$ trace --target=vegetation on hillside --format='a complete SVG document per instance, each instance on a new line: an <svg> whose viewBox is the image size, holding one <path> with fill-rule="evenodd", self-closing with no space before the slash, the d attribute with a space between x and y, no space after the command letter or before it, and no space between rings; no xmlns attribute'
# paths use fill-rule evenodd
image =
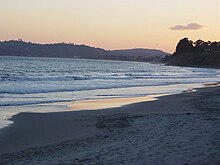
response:
<svg viewBox="0 0 220 165"><path fill-rule="evenodd" d="M188 39L189 38L185 38L181 40L180 40L176 47L176 50L174 54L169 56L166 56L164 60L167 64L171 65L186 66L208 67L220 68L220 42L215 41L213 42L210 41L206 42L200 39L194 42Z"/></svg>
<svg viewBox="0 0 220 165"><path fill-rule="evenodd" d="M25 42L21 40L9 40L11 41L6 41L0 42L0 55L5 56L18 56L41 57L48 57L71 58L76 58L95 59L114 60L137 61L147 61L151 62L156 61L160 61L168 54L164 52L159 50L151 49L136 49L116 50L112 50L114 51L97 48L84 45L78 45L70 43L66 43L44 44L38 44L29 42Z"/></svg>

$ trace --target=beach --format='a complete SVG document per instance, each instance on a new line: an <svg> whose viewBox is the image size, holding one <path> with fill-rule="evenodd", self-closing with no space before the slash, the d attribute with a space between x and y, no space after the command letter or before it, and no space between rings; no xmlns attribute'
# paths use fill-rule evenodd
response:
<svg viewBox="0 0 220 165"><path fill-rule="evenodd" d="M196 91L186 91L180 94L173 95L161 96L156 99L146 101L135 99L133 103L117 107L105 108L97 110L91 110L71 111L71 106L75 102L69 104L70 112L42 113L20 113L12 117L13 124L0 130L0 164L162 164L220 164L220 117L219 112L220 108L220 88L217 84L209 85L205 88L196 89ZM112 103L117 102L117 98L113 98ZM111 98L107 101L111 106ZM86 108L90 107L86 104ZM93 108L95 103L93 102Z"/></svg>
<svg viewBox="0 0 220 165"><path fill-rule="evenodd" d="M113 0L104 1L98 0L83 1L75 0L54 0L34 1L22 0L16 1L2 0L0 4L0 15L1 21L0 34L0 165L149 165L220 165L220 38L219 23L220 0L208 1L171 1L158 0L154 1L140 0Z"/></svg>

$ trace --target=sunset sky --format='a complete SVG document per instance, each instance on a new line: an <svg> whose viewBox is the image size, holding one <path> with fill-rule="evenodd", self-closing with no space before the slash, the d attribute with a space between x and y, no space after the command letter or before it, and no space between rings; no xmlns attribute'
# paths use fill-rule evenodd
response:
<svg viewBox="0 0 220 165"><path fill-rule="evenodd" d="M220 0L0 0L0 40L21 39L34 42L41 43L68 42L79 44L84 44L97 47L101 47L107 49L114 49L135 48L139 47L146 48L154 48L163 50L169 52L173 52L178 41L184 37L188 37L193 40L201 39L213 41L220 40Z"/></svg>

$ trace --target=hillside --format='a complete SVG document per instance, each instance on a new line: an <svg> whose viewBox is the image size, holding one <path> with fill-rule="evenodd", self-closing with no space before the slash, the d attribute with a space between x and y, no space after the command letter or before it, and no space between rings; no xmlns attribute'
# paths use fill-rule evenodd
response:
<svg viewBox="0 0 220 165"><path fill-rule="evenodd" d="M19 56L42 57L49 57L72 58L77 58L96 59L117 60L140 61L158 61L165 57L168 54L159 50L143 49L138 49L118 50L108 51L104 49L92 47L84 45L79 45L63 43L47 44L38 44L29 42L25 42L21 40L9 40L11 41L6 41L0 42L0 56Z"/></svg>
<svg viewBox="0 0 220 165"><path fill-rule="evenodd" d="M197 40L195 43L187 38L183 38L185 39L180 40L176 47L176 51L173 55L167 56L164 58L164 62L170 65L185 66L205 67L220 68L220 42L209 42L211 41L206 42L201 40Z"/></svg>
<svg viewBox="0 0 220 165"><path fill-rule="evenodd" d="M160 50L150 49L144 49L140 48L138 49L130 49L118 50L114 50L109 52L110 57L117 59L124 59L132 61L153 61L157 62L162 60L168 53L166 53Z"/></svg>
<svg viewBox="0 0 220 165"><path fill-rule="evenodd" d="M95 48L84 45L79 45L62 43L50 44L39 44L28 42L24 42L20 40L19 41L11 40L12 41L8 41L0 42L0 55L9 56L20 56L41 57L53 57L72 58L76 57L83 58L98 58L98 57L106 54L106 51L103 49Z"/></svg>

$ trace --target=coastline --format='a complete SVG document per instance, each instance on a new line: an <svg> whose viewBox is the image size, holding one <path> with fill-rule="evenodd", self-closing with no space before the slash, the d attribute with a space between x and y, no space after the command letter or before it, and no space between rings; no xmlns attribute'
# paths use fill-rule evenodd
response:
<svg viewBox="0 0 220 165"><path fill-rule="evenodd" d="M66 163L69 161L77 164L94 162L99 163L108 163L108 158L115 163L119 163L122 159L127 161L132 164L132 161L154 163L158 161L163 161L168 163L199 162L207 162L213 164L219 162L220 143L219 142L220 130L218 126L220 122L219 111L219 97L220 89L219 84L213 84L214 88L210 83L209 87L199 89L194 92L184 92L180 94L166 96L162 96L157 100L146 102L144 101L136 103L125 105L121 107L98 110L92 110L47 113L21 113L12 117L14 124L0 130L0 162L4 164L14 162L19 164L26 163L52 164L62 160ZM100 155L100 149L105 150L104 155ZM118 158L119 150L123 157ZM129 152L132 151L135 146L135 153ZM112 158L107 153L113 154ZM112 142L111 147L108 145ZM176 138L176 141L171 140ZM142 153L142 156L138 155Z"/></svg>
<svg viewBox="0 0 220 165"><path fill-rule="evenodd" d="M0 107L1 114L0 115L0 129L8 126L14 123L9 119L18 114L23 112L36 113L48 113L68 111L87 110L93 110L110 108L119 107L124 105L131 104L137 102L147 101L154 100L161 96L177 94L181 93L185 91L192 90L196 88L201 88L206 86L200 83L195 83L193 84L173 84L169 85L151 86L132 87L120 88L106 89L100 93L108 93L103 95L96 95L96 97L91 98L87 99L85 96L83 99L77 99L67 102L65 101L49 103L33 104L21 106L7 106L2 108ZM117 94L115 93L123 93L123 95L115 97ZM88 91L87 94L88 94L92 91ZM62 93L60 97L62 98ZM116 91L119 90L120 92ZM92 95L87 95L90 96Z"/></svg>

